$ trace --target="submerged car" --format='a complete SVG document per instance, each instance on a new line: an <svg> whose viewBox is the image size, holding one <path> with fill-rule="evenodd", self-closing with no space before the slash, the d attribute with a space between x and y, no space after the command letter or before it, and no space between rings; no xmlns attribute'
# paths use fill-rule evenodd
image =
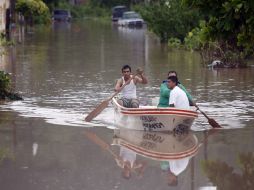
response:
<svg viewBox="0 0 254 190"><path fill-rule="evenodd" d="M127 7L125 6L119 5L121 6L116 6L112 8L112 21L115 22L119 20L121 18L122 18L124 12L128 11Z"/></svg>
<svg viewBox="0 0 254 190"><path fill-rule="evenodd" d="M137 27L142 27L144 25L144 21L139 14L133 11L128 11L123 13L123 17L122 18L118 20L118 25L120 26Z"/></svg>
<svg viewBox="0 0 254 190"><path fill-rule="evenodd" d="M61 21L70 22L71 20L71 14L69 10L67 10L57 9L53 11L53 15L52 19L55 21Z"/></svg>

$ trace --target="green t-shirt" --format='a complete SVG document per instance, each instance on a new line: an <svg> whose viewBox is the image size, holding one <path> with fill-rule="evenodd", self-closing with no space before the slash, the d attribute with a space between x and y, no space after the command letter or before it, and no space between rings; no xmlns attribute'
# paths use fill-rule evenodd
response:
<svg viewBox="0 0 254 190"><path fill-rule="evenodd" d="M160 97L158 107L169 107L169 99L171 90L168 87L167 83L162 83L160 87ZM193 100L192 101L192 96L188 93L185 87L180 83L179 82L178 87L179 87L185 92L188 98L190 105Z"/></svg>

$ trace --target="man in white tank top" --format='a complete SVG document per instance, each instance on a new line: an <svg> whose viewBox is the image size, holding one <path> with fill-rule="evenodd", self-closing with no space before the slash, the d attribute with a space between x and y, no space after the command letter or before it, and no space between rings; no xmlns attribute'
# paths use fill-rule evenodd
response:
<svg viewBox="0 0 254 190"><path fill-rule="evenodd" d="M137 98L136 91L136 86L138 83L143 84L147 84L147 79L141 70L138 74L139 76L132 77L134 76L131 73L131 67L128 65L124 65L122 68L122 78L118 79L115 87L115 91L119 91L120 90L122 85L123 85L127 82L128 83L121 91L121 97L118 101L119 104L125 107L132 108L138 108L139 106L139 102ZM133 78L133 79L130 78L134 77Z"/></svg>

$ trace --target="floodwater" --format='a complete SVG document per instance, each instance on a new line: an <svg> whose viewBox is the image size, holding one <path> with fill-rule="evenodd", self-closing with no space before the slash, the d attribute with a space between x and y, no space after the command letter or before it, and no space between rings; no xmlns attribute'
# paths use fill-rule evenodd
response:
<svg viewBox="0 0 254 190"><path fill-rule="evenodd" d="M170 50L160 45L158 39L145 30L137 29L118 28L106 22L86 20L69 24L58 23L49 27L43 27L37 28L25 35L24 40L11 49L5 61L0 66L7 71L12 73L13 87L23 95L26 100L15 102L5 102L0 105L0 190L32 189L68 190L93 189L105 190L114 189L198 189L202 190L209 189L241 189L245 190L254 189L254 123L254 68L240 69L228 69L214 70L202 67L200 57L198 53L179 50ZM114 117L112 105L99 115L92 124L84 122L84 118L94 106L112 94L115 81L121 76L121 66L125 64L130 64L134 70L138 67L143 68L149 80L149 85L138 87L138 94L142 104L147 105L151 104L153 99L158 97L160 82L165 79L168 70L177 70L181 83L190 91L200 108L222 125L224 129L212 131L205 118L201 114L192 127L193 131L183 135L138 132L134 135L127 131L120 133L114 129ZM131 176L124 173L119 162L119 155L127 151L136 168L131 170ZM154 159L152 151L158 151L160 155L173 156L166 161L161 158ZM174 184L168 184L172 177L171 172L175 172ZM187 151L188 155L180 158L181 151Z"/></svg>

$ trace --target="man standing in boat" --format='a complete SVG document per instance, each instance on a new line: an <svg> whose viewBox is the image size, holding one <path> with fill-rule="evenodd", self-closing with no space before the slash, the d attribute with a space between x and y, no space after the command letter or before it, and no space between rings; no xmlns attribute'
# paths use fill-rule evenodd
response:
<svg viewBox="0 0 254 190"><path fill-rule="evenodd" d="M119 104L125 107L132 108L138 108L139 106L139 100L137 99L136 90L136 86L138 83L143 84L147 84L148 82L148 81L144 74L142 70L137 70L137 74L140 76L133 76L131 73L131 67L128 65L124 65L122 68L122 78L118 79L115 87L115 91L120 91L121 89L121 97L118 101ZM127 84L122 90L121 88L126 82Z"/></svg>
<svg viewBox="0 0 254 190"><path fill-rule="evenodd" d="M176 85L178 85L178 80L176 76L171 76L169 77L168 78L168 85L171 90L169 98L169 105L170 107L174 107L182 109L190 109L189 105L189 101L187 96L185 92L180 88Z"/></svg>

